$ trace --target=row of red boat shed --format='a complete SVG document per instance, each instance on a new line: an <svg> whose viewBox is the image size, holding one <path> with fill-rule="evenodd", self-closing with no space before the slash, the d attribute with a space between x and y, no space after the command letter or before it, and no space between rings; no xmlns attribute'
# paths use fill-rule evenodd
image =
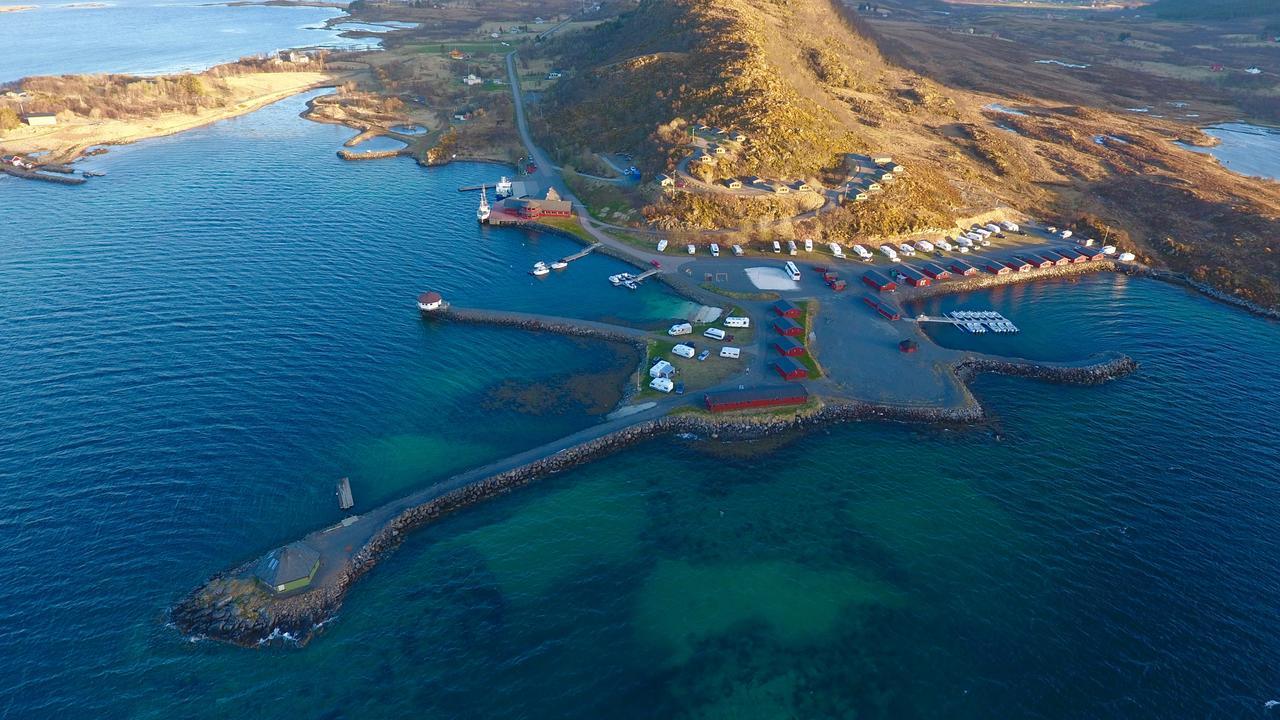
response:
<svg viewBox="0 0 1280 720"><path fill-rule="evenodd" d="M790 381L807 378L807 368L795 359L805 353L805 347L802 341L797 339L804 334L803 326L796 320L804 314L800 307L786 300L780 300L771 307L776 317L773 322L773 328L781 336L773 342L773 346L780 356L771 366L784 379Z"/></svg>
<svg viewBox="0 0 1280 720"><path fill-rule="evenodd" d="M894 292L900 283L916 287L929 286L932 282L947 280L953 276L970 277L979 274L980 270L995 275L1003 275L1015 272L1027 272L1035 268L1047 268L1097 260L1106 256L1099 250L1083 247L1052 249L1020 253L1007 260L988 259L981 262L979 267L958 258L948 260L946 266L932 261L920 263L918 268L904 264L892 267L889 278L874 269L863 273L863 283L880 292Z"/></svg>

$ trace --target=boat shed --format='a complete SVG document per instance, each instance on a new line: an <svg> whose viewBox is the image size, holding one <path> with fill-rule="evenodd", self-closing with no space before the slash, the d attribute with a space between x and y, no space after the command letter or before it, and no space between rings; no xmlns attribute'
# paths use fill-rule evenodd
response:
<svg viewBox="0 0 1280 720"><path fill-rule="evenodd" d="M1086 255L1075 248L1068 247L1055 250L1061 255L1068 257L1072 263L1079 263L1088 262L1090 258Z"/></svg>
<svg viewBox="0 0 1280 720"><path fill-rule="evenodd" d="M802 316L802 311L800 307L784 299L776 302L772 307L773 312L780 317L789 318L798 318Z"/></svg>
<svg viewBox="0 0 1280 720"><path fill-rule="evenodd" d="M977 274L977 268L974 267L963 261L958 259L953 259L949 265L950 270L957 275L964 276L972 276Z"/></svg>
<svg viewBox="0 0 1280 720"><path fill-rule="evenodd" d="M1080 252L1086 256L1091 261L1101 260L1105 258L1105 255L1099 248L1085 247L1083 248L1078 248Z"/></svg>
<svg viewBox="0 0 1280 720"><path fill-rule="evenodd" d="M945 280L951 277L951 272L936 263L928 262L921 265L921 269L923 273L933 279L938 281Z"/></svg>
<svg viewBox="0 0 1280 720"><path fill-rule="evenodd" d="M1052 262L1056 266L1064 266L1071 263L1071 257L1052 249L1047 249L1039 253L1040 256Z"/></svg>
<svg viewBox="0 0 1280 720"><path fill-rule="evenodd" d="M1004 264L1012 271L1017 272L1029 272L1032 268L1031 264L1019 258L1013 258L1004 262Z"/></svg>
<svg viewBox="0 0 1280 720"><path fill-rule="evenodd" d="M988 272L994 275L1004 275L1012 273L1012 269L1005 264L994 260L989 260L984 265L984 269Z"/></svg>
<svg viewBox="0 0 1280 720"><path fill-rule="evenodd" d="M772 343L772 347L781 355L787 357L795 357L805 354L805 345L794 337L787 336L783 336L775 339Z"/></svg>
<svg viewBox="0 0 1280 720"><path fill-rule="evenodd" d="M894 292L897 288L897 284L877 271L867 271L862 277L864 283L880 292Z"/></svg>
<svg viewBox="0 0 1280 720"><path fill-rule="evenodd" d="M1045 268L1052 267L1053 261L1046 259L1034 254L1017 255L1017 259L1018 259L1029 264L1035 268Z"/></svg>
<svg viewBox="0 0 1280 720"><path fill-rule="evenodd" d="M792 381L807 378L808 374L807 370L801 363L790 357L780 357L771 364L773 368L782 377L788 381Z"/></svg>
<svg viewBox="0 0 1280 720"><path fill-rule="evenodd" d="M900 265L895 267L895 272L908 284L915 287L925 287L930 285L931 281L929 277L917 270L907 265Z"/></svg>
<svg viewBox="0 0 1280 720"><path fill-rule="evenodd" d="M704 399L708 410L714 413L756 408L796 405L802 405L810 399L807 390L801 385L789 385L725 391L706 394Z"/></svg>
<svg viewBox="0 0 1280 720"><path fill-rule="evenodd" d="M320 564L320 553L304 541L298 541L272 551L262 558L255 569L255 577L273 593L280 594L304 588L312 582Z"/></svg>
<svg viewBox="0 0 1280 720"><path fill-rule="evenodd" d="M773 323L774 330L781 335L789 337L796 337L802 335L804 331L802 326L794 320L788 317L779 317Z"/></svg>

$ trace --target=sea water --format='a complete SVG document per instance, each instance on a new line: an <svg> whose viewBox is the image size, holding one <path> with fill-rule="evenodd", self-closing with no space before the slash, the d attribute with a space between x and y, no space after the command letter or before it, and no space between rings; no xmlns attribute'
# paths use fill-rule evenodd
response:
<svg viewBox="0 0 1280 720"><path fill-rule="evenodd" d="M1280 128L1269 127L1240 122L1222 124L1204 128L1204 133L1220 141L1216 146L1202 147L1179 143L1180 147L1214 156L1229 169L1239 174L1275 180L1280 179Z"/></svg>
<svg viewBox="0 0 1280 720"><path fill-rule="evenodd" d="M1258 717L1276 696L1280 442L1275 433L1280 327L1170 285L1109 274L1005 288L932 301L927 309L998 309L1024 330L1015 338L932 329L940 343L1029 357L1076 359L1104 349L1128 352L1142 364L1136 375L1096 388L983 376L973 387L994 420L984 427L948 429L868 422L820 428L784 444L727 445L667 436L453 515L417 533L353 589L340 613L308 647L249 650L185 638L167 624L166 609L209 575L338 518L332 482L349 474L360 508L600 420L579 402L533 412L492 392L504 383L555 388L567 374L599 372L617 359L602 345L515 331L422 321L412 299L428 287L461 304L655 323L681 305L654 285L632 293L607 284L619 263L594 254L543 280L526 275L529 265L577 247L563 238L475 226L473 196L455 190L504 172L481 164L422 169L407 159L345 164L332 153L349 131L298 119L300 98L193 132L118 149L94 159L110 175L74 189L0 178L0 212L24 224L0 239L0 715L9 717L902 718Z"/></svg>
<svg viewBox="0 0 1280 720"><path fill-rule="evenodd" d="M28 76L88 73L126 73L150 75L186 71L198 71L220 63L292 47L322 46L336 48L375 45L377 40L340 37L338 31L323 28L325 21L344 14L335 8L251 5L237 6L193 0L154 1L139 0L75 3L26 0L19 4L36 5L34 10L0 13L0 36L6 37L4 52L0 52L0 83Z"/></svg>

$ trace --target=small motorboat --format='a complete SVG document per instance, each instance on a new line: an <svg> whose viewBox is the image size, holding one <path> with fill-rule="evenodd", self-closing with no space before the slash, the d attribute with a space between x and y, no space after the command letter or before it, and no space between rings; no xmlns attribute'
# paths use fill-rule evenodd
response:
<svg viewBox="0 0 1280 720"><path fill-rule="evenodd" d="M562 259L554 262L550 264L551 269L558 270L564 269L568 266L568 262Z"/></svg>
<svg viewBox="0 0 1280 720"><path fill-rule="evenodd" d="M630 290L634 290L638 289L639 285L633 279L628 279L623 281L622 285Z"/></svg>
<svg viewBox="0 0 1280 720"><path fill-rule="evenodd" d="M530 274L540 277L549 274L550 269L546 263L542 261L537 261L530 272Z"/></svg>

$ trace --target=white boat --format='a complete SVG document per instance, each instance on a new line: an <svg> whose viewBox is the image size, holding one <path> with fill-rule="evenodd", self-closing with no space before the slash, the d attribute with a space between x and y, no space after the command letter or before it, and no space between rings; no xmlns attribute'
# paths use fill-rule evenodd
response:
<svg viewBox="0 0 1280 720"><path fill-rule="evenodd" d="M692 244L687 244L687 253L690 255L694 255L696 252L696 247Z"/></svg>
<svg viewBox="0 0 1280 720"><path fill-rule="evenodd" d="M568 262L563 260L559 260L550 264L551 269L558 270L564 269L568 266Z"/></svg>
<svg viewBox="0 0 1280 720"><path fill-rule="evenodd" d="M478 222L483 223L487 222L491 213L491 209L487 199L484 187L482 185L480 203L477 209L476 214Z"/></svg>
<svg viewBox="0 0 1280 720"><path fill-rule="evenodd" d="M626 279L628 280L623 281L622 285L627 288L631 290L636 290L638 287L638 283L631 279Z"/></svg>
<svg viewBox="0 0 1280 720"><path fill-rule="evenodd" d="M623 274L617 274L609 276L608 280L615 286L617 286L621 284L623 280Z"/></svg>
<svg viewBox="0 0 1280 720"><path fill-rule="evenodd" d="M710 243L710 250L712 257L719 257L720 252L719 245L715 243Z"/></svg>
<svg viewBox="0 0 1280 720"><path fill-rule="evenodd" d="M803 240L804 244L804 248L806 252L812 252L814 247L812 238L807 238Z"/></svg>
<svg viewBox="0 0 1280 720"><path fill-rule="evenodd" d="M511 196L512 192L512 182L504 175L495 186L495 198L500 200Z"/></svg>
<svg viewBox="0 0 1280 720"><path fill-rule="evenodd" d="M657 252L664 252L668 245L668 239L661 239L657 244Z"/></svg>
<svg viewBox="0 0 1280 720"><path fill-rule="evenodd" d="M529 273L535 276L546 276L550 271L550 269L546 263L542 261L537 261Z"/></svg>

